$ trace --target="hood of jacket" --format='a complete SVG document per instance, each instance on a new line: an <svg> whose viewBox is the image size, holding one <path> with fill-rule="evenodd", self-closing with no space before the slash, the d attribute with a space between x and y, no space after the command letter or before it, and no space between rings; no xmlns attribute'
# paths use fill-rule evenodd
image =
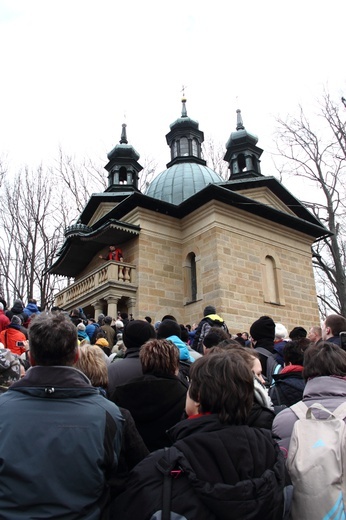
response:
<svg viewBox="0 0 346 520"><path fill-rule="evenodd" d="M37 313L40 314L40 312L36 304L32 303L28 303L26 307L23 310L23 312L30 316Z"/></svg>
<svg viewBox="0 0 346 520"><path fill-rule="evenodd" d="M219 315L215 314L212 314L205 316L202 321L208 321L213 327L213 324L219 325L219 326L224 323L224 320Z"/></svg>
<svg viewBox="0 0 346 520"><path fill-rule="evenodd" d="M175 440L174 447L177 451L177 459L178 465L186 475L190 484L205 506L219 519L241 518L246 519L260 518L273 519L279 518L282 510L283 493L285 474L284 461L279 448L272 439L270 432L261 429L219 423L218 415L212 414L182 421L168 432Z"/></svg>
<svg viewBox="0 0 346 520"><path fill-rule="evenodd" d="M78 396L94 394L99 394L98 390L92 386L90 380L80 371L74 367L56 366L35 366L30 368L22 379L12 384L8 391L17 391L30 396L38 397L63 399L64 398L71 398L71 396Z"/></svg>
<svg viewBox="0 0 346 520"><path fill-rule="evenodd" d="M185 361L187 360L194 363L195 359L190 355L187 345L177 336L173 335L166 338L166 339L174 343L179 349L179 356L180 360Z"/></svg>

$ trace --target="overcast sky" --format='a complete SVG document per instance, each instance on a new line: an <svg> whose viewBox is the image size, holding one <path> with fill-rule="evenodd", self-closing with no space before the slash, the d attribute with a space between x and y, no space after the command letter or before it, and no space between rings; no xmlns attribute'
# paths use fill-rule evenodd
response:
<svg viewBox="0 0 346 520"><path fill-rule="evenodd" d="M155 157L159 163L158 174L170 159L165 137L170 125L181 113L181 88L185 84L188 116L197 119L206 136L225 144L236 123L236 109L241 108L246 129L259 136L258 145L265 150L262 159L262 174L274 174L270 152L274 150L273 135L276 126L275 117L295 113L300 102L307 110L321 95L325 86L336 99L346 95L345 48L346 3L342 0L241 1L227 0L177 0L170 2L163 0L0 0L1 79L0 84L0 155L13 171L26 164L33 168L40 163L49 164L58 156L58 147L81 158L86 155L95 161L107 164L106 155L120 139L121 127L126 114L129 141L141 155L140 163L147 157Z"/></svg>

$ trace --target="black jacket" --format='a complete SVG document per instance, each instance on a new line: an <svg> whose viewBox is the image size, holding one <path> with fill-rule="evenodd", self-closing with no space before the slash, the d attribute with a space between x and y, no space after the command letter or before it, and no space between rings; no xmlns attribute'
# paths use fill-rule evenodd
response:
<svg viewBox="0 0 346 520"><path fill-rule="evenodd" d="M274 405L285 405L289 407L303 399L303 393L306 383L302 376L302 372L290 372L273 375L275 383L269 390L269 394Z"/></svg>
<svg viewBox="0 0 346 520"><path fill-rule="evenodd" d="M112 504L110 519L115 520L146 520L159 517L162 507L163 471L168 469L172 476L171 482L172 492L170 506L171 512L181 519L194 520L278 520L282 518L284 501L285 471L284 460L279 448L268 431L251 427L221 424L217 416L213 414L183 421L174 427L170 433L175 442L171 448L154 452L137 466L131 474L126 491Z"/></svg>
<svg viewBox="0 0 346 520"><path fill-rule="evenodd" d="M128 383L117 387L111 397L114 402L120 406L129 410L135 422L137 429L150 452L170 445L171 443L166 433L166 431L180 421L184 412L187 388L176 376L145 374ZM123 363L119 361L119 366Z"/></svg>

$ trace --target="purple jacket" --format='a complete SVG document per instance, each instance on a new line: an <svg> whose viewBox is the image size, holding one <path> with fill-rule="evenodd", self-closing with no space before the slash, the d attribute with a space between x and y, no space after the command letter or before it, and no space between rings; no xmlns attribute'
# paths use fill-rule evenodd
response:
<svg viewBox="0 0 346 520"><path fill-rule="evenodd" d="M308 406L316 402L320 403L329 410L333 411L346 400L346 378L342 378L333 376L323 376L311 379L306 384L303 395L303 402ZM274 436L278 436L278 442L281 448L287 455L291 436L294 424L298 419L294 412L290 408L286 408L275 417L272 429ZM317 409L313 411L316 418L327 418L326 413Z"/></svg>

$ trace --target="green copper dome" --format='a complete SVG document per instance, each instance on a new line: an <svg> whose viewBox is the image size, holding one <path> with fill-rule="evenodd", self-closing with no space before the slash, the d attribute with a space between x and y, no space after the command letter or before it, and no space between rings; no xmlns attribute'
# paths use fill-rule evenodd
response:
<svg viewBox="0 0 346 520"><path fill-rule="evenodd" d="M200 191L209 184L221 182L224 180L219 175L207 166L192 162L182 162L173 165L159 174L150 184L145 195L164 201L178 205L196 193Z"/></svg>

